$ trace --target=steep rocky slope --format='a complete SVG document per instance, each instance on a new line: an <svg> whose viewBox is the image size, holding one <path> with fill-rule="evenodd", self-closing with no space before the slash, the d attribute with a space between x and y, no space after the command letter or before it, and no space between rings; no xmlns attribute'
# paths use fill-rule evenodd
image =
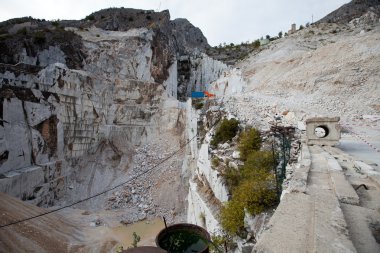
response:
<svg viewBox="0 0 380 253"><path fill-rule="evenodd" d="M342 124L371 123L372 133L365 133L365 138L377 133L380 95L378 82L380 78L379 17L372 9L344 24L327 23L321 22L264 46L232 69L202 53L208 48L206 40L197 28L182 19L170 21L169 13L126 9L107 9L92 14L80 21L61 21L57 23L27 19L15 19L1 24L0 45L1 52L0 79L0 190L35 205L44 206L64 205L98 193L154 168L152 172L147 173L112 192L73 207L95 212L106 209L112 213L106 218L128 223L156 216L165 216L169 222L183 221L188 207L187 220L217 233L220 228L217 211L229 197L220 173L211 166L208 144L213 130L207 136L197 132L198 122L202 117L215 114L208 123L207 128L212 126L221 114L237 117L244 126L254 126L266 131L277 119L285 126L295 126L302 132L306 117L318 115L342 116ZM193 109L190 102L184 103L191 91L207 89L218 97L202 112ZM239 162L233 146L226 144L219 151L224 163L237 167ZM270 215L265 213L251 223L253 234L260 235ZM239 249L251 250L253 241L239 241ZM79 211L77 219L87 223L90 218L82 218L89 213ZM335 195L328 192L332 200L331 207L340 205ZM316 180L310 189L314 195L319 186ZM320 160L325 159L323 151L313 153ZM7 238L18 237L17 232L8 231ZM32 208L17 202L16 207ZM62 247L66 247L71 239L66 238ZM99 224L110 225L105 221L99 220ZM11 241L0 236L10 246ZM180 150L189 140L191 144ZM338 223L346 229L347 223ZM13 200L0 196L7 201Z"/></svg>
<svg viewBox="0 0 380 253"><path fill-rule="evenodd" d="M265 113L271 111L281 114L286 111L294 111L299 120L311 115L339 115L345 119L353 119L365 115L378 113L380 92L378 82L379 78L379 33L378 16L374 23L352 23L345 25L330 24L322 23L313 25L288 37L274 41L260 52L241 62L237 66L242 73L244 96L235 96L231 101L226 103L231 111L238 114L249 123L261 124L271 120ZM224 80L215 82L215 92L221 92L216 86L223 86ZM256 114L252 114L252 108L257 108Z"/></svg>
<svg viewBox="0 0 380 253"><path fill-rule="evenodd" d="M117 211L112 214L120 221L127 223L158 216L165 216L168 222L183 221L186 208L185 197L187 193L186 180L188 174L186 149L180 149L187 141L185 127L188 104L178 101L177 96L184 100L194 87L213 81L226 66L211 59L202 53L208 46L207 41L199 30L185 20L170 21L169 13L115 8L97 12L80 21L57 21L53 22L28 18L14 19L1 23L0 47L1 53L0 62L0 191L21 199L30 204L46 207L69 204L101 192L125 181L130 182L116 190L77 205L74 207L95 211L107 209ZM188 29L188 33L182 33L180 29ZM131 180L142 173L138 180ZM184 68L183 61L188 63Z"/></svg>
<svg viewBox="0 0 380 253"><path fill-rule="evenodd" d="M333 23L346 24L352 20L356 18L360 18L364 14L369 11L373 12L377 15L380 15L380 1L376 0L354 0L342 6L336 10L332 12L317 22L318 23Z"/></svg>
<svg viewBox="0 0 380 253"><path fill-rule="evenodd" d="M264 131L276 125L295 127L300 135L305 129L305 119L315 116L340 116L344 133L340 146L331 149L318 147L308 147L303 142L299 163L287 166L287 179L284 185L284 196L272 219L263 230L259 229L254 232L257 242L256 248L251 252L302 252L306 250L320 252L375 252L379 248L377 231L379 219L378 204L372 206L379 191L378 179L380 174L378 163L380 118L379 114L380 88L378 84L380 77L379 16L369 9L360 16L355 16L349 22L340 24L319 22L284 38L273 41L237 64L209 86L209 91L217 95L217 105L225 113L242 121L242 126L254 126ZM202 187L192 186L189 195L189 215L188 220L200 224L204 223L209 230L219 231L218 215L212 211L215 205L202 198ZM198 158L198 177L206 185L210 185L209 189L216 197L224 186L212 187L218 180L210 179L210 175L220 175L218 171L211 166L211 157L218 153L206 150ZM232 141L221 146L218 151L223 154L221 161L234 161L233 157L225 155L233 149ZM250 251L253 246L252 242L236 240L238 245L236 252ZM249 223L245 216L246 230L259 228L257 221ZM353 197L357 201L353 204L346 201L341 195ZM362 183L370 187L364 191L354 191ZM209 139L205 138L203 145L208 145ZM199 217L205 217L205 222ZM337 166L330 166L334 162Z"/></svg>
<svg viewBox="0 0 380 253"><path fill-rule="evenodd" d="M3 228L1 228L0 245L1 252L91 252L105 252L111 249L116 243L114 240L100 237L91 239L86 235L78 225L62 216L55 214L50 214L45 217L33 220ZM0 192L0 210L2 217L0 225L4 225L8 223L16 220L28 218L32 216L45 213L47 210L26 204L23 202Z"/></svg>

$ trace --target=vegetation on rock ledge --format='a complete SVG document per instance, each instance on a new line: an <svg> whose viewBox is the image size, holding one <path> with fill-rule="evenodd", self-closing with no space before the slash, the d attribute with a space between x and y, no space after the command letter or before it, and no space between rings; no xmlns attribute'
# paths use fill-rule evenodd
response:
<svg viewBox="0 0 380 253"><path fill-rule="evenodd" d="M272 171L276 164L276 160L271 151L259 151L261 144L261 140L259 132L255 129L251 129L242 133L239 144L239 148L244 155L245 164L238 170L231 168L227 168L223 176L232 193L232 199L221 209L221 224L223 228L228 234L237 235L244 231L244 222L245 210L254 216L277 204L276 181Z"/></svg>
<svg viewBox="0 0 380 253"><path fill-rule="evenodd" d="M213 138L210 143L212 146L216 146L220 143L224 143L231 140L234 136L235 137L237 132L239 128L239 121L233 118L234 119L227 120L229 119L224 119L221 123L217 129Z"/></svg>

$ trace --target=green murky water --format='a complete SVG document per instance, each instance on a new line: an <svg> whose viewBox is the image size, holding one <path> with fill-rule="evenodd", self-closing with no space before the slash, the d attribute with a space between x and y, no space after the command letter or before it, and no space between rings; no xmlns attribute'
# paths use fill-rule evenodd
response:
<svg viewBox="0 0 380 253"><path fill-rule="evenodd" d="M206 249L208 245L207 240L203 237L197 233L191 231L185 230L176 230L169 232L163 237L159 243L161 248L165 249L170 253L193 253L200 252Z"/></svg>

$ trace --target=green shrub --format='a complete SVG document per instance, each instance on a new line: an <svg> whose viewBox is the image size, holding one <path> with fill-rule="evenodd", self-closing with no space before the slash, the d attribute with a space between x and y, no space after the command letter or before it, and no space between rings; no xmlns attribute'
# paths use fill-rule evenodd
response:
<svg viewBox="0 0 380 253"><path fill-rule="evenodd" d="M276 187L275 177L269 172L265 169L256 169L252 175L244 180L239 186L234 193L234 197L237 201L242 202L249 213L253 215L256 215L271 207L275 205L277 201Z"/></svg>
<svg viewBox="0 0 380 253"><path fill-rule="evenodd" d="M240 171L230 167L227 167L223 173L222 172L222 176L224 180L227 185L228 189L231 191L237 186L238 186L240 179L241 181L241 176Z"/></svg>
<svg viewBox="0 0 380 253"><path fill-rule="evenodd" d="M33 35L33 42L36 44L44 44L46 41L45 34L41 31L37 32Z"/></svg>
<svg viewBox="0 0 380 253"><path fill-rule="evenodd" d="M24 28L20 28L16 33L18 34L27 35L27 31L28 32L26 28L27 27L22 27Z"/></svg>
<svg viewBox="0 0 380 253"><path fill-rule="evenodd" d="M254 151L256 152L251 152L248 156L244 164L241 169L244 172L241 172L247 175L254 171L258 169L264 169L269 172L273 169L274 165L277 165L276 157L273 157L273 153L270 151Z"/></svg>
<svg viewBox="0 0 380 253"><path fill-rule="evenodd" d="M141 238L136 232L133 232L133 238L132 247L135 248L137 247L138 242L140 242Z"/></svg>
<svg viewBox="0 0 380 253"><path fill-rule="evenodd" d="M244 203L242 203L237 200L232 200L227 202L226 206L222 208L221 213L221 224L224 230L229 234L233 235L237 234L240 230L244 228Z"/></svg>
<svg viewBox="0 0 380 253"><path fill-rule="evenodd" d="M256 49L260 47L260 41L259 40L255 40L252 44L255 49Z"/></svg>
<svg viewBox="0 0 380 253"><path fill-rule="evenodd" d="M259 214L265 210L272 207L277 204L278 199L277 197L275 176L271 173L274 163L273 154L269 151L254 151L249 154L243 167L238 171L231 168L227 170L223 175L227 183L232 190L232 198L221 211L221 224L224 230L231 235L235 235L243 231L242 229L244 225L244 211L246 210L253 215Z"/></svg>
<svg viewBox="0 0 380 253"><path fill-rule="evenodd" d="M53 21L51 23L54 27L58 27L59 25L59 21L57 20Z"/></svg>
<svg viewBox="0 0 380 253"><path fill-rule="evenodd" d="M203 102L197 101L199 102L196 102L194 106L196 110L202 109L204 105Z"/></svg>
<svg viewBox="0 0 380 253"><path fill-rule="evenodd" d="M95 16L91 14L91 15L86 16L85 19L88 20L92 21L95 20Z"/></svg>
<svg viewBox="0 0 380 253"><path fill-rule="evenodd" d="M217 253L224 252L225 246L229 249L235 248L236 246L233 241L233 238L227 234L222 234L224 235L212 235L211 238L212 243L209 245L210 253Z"/></svg>
<svg viewBox="0 0 380 253"><path fill-rule="evenodd" d="M260 149L262 141L260 134L260 133L257 129L253 128L252 128L241 133L239 140L238 148L240 152L240 157L242 160L246 160L248 155L249 154L254 151L258 151Z"/></svg>
<svg viewBox="0 0 380 253"><path fill-rule="evenodd" d="M7 29L3 28L1 29L0 30L0 35L7 34L8 34L8 33Z"/></svg>
<svg viewBox="0 0 380 253"><path fill-rule="evenodd" d="M232 139L236 134L238 130L239 123L240 122L235 119L229 119L231 120L224 119L221 123L219 127L218 127L214 136L210 144L213 146L217 146L219 143L223 143Z"/></svg>
<svg viewBox="0 0 380 253"><path fill-rule="evenodd" d="M218 167L220 163L219 159L216 157L215 156L212 160L212 166L214 167Z"/></svg>

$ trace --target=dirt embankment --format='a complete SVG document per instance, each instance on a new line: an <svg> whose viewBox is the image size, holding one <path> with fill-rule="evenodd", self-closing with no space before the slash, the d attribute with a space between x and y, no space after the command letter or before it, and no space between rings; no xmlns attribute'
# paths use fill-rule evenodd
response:
<svg viewBox="0 0 380 253"><path fill-rule="evenodd" d="M0 228L0 252L55 252L104 252L112 248L115 243L113 240L98 240L90 243L82 230L75 224L57 213L53 213L16 224ZM0 193L0 225L8 224L20 220L46 213L48 210L33 206L2 193Z"/></svg>

